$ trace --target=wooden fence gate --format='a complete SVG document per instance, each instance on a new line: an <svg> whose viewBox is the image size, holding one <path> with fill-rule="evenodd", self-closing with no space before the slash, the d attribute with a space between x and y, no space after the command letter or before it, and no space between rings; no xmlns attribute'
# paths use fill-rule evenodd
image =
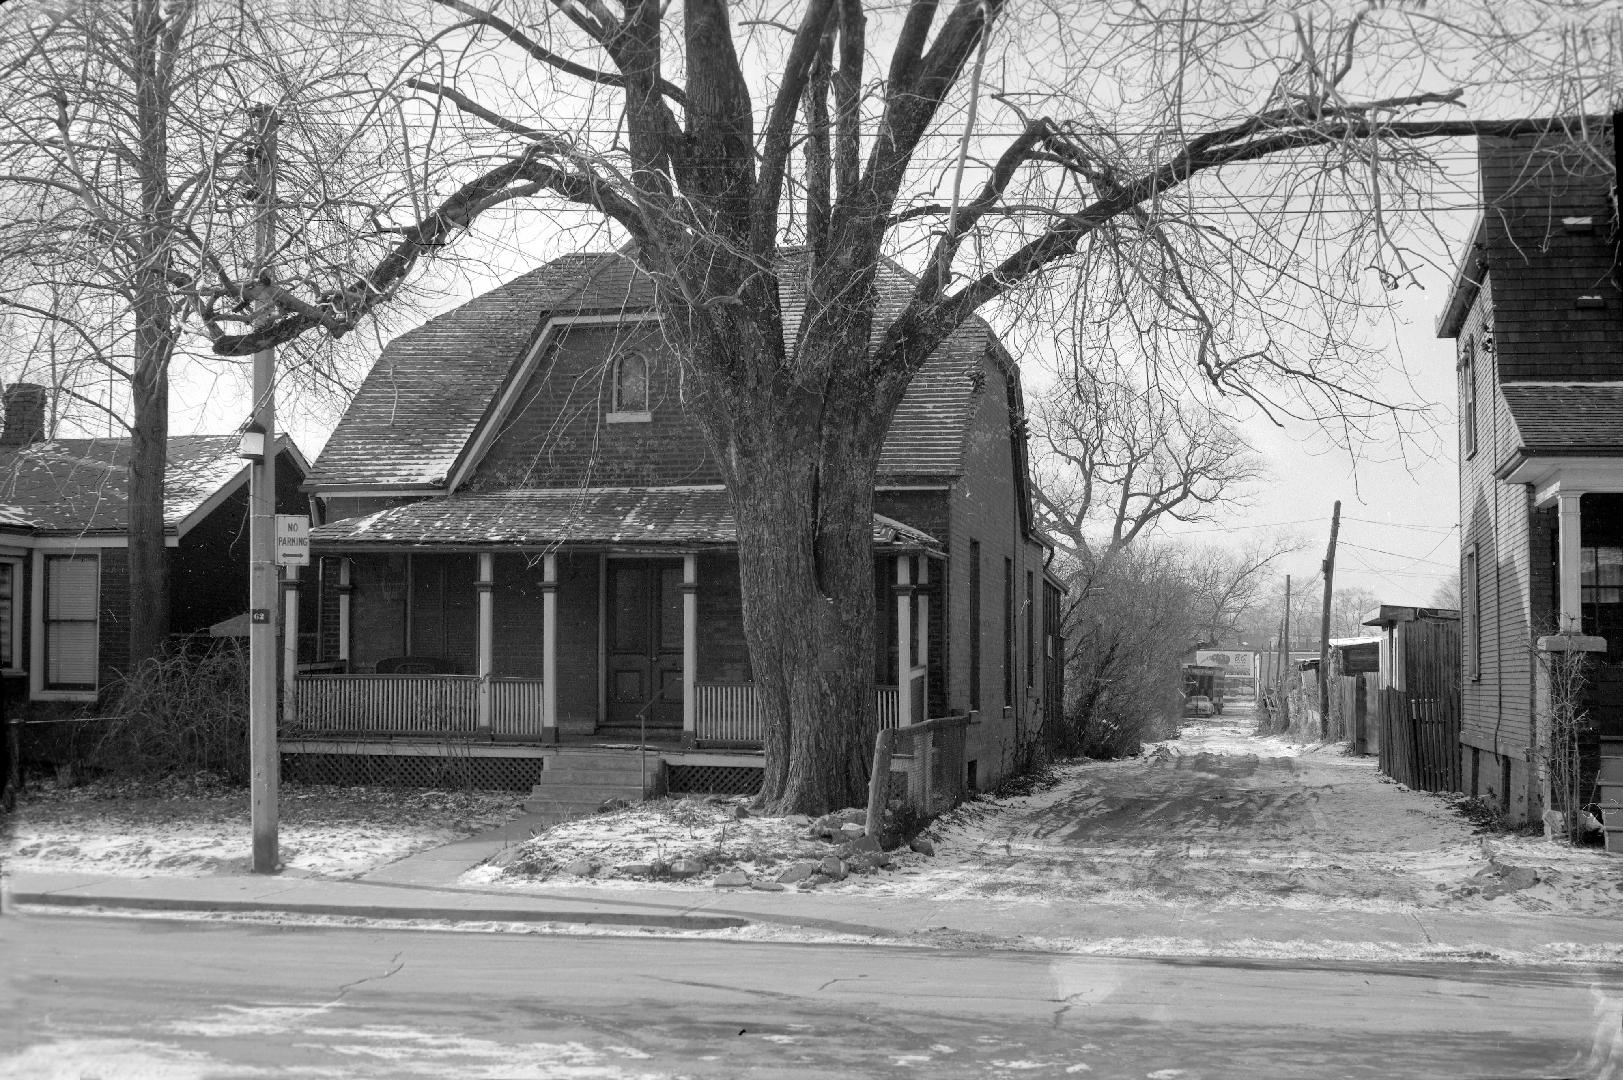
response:
<svg viewBox="0 0 1623 1080"><path fill-rule="evenodd" d="M1461 790L1459 633L1456 626L1422 621L1408 624L1404 689L1383 688L1370 704L1380 710L1376 728L1380 731L1379 771L1416 790L1447 792Z"/></svg>

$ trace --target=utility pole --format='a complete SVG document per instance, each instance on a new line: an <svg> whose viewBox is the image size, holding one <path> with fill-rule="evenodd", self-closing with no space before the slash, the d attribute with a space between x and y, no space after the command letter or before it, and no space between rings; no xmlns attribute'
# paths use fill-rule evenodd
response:
<svg viewBox="0 0 1623 1080"><path fill-rule="evenodd" d="M1318 673L1318 692L1321 741L1327 741L1330 736L1328 709L1329 700L1328 663L1333 581L1336 547L1339 528L1340 504L1338 499L1334 504L1327 554L1322 564L1324 588L1321 622L1321 643Z"/></svg>
<svg viewBox="0 0 1623 1080"><path fill-rule="evenodd" d="M266 346L253 356L253 410L243 453L250 458L250 527L249 544L250 660L249 699L253 873L271 874L279 870L278 817L279 766L277 740L277 643L276 639L277 573L275 562L275 465L274 348ZM257 221L255 273L263 273L274 252L274 219L276 204L276 161L278 117L273 106L256 103L249 108ZM260 441L257 455L246 445L257 428Z"/></svg>
<svg viewBox="0 0 1623 1080"><path fill-rule="evenodd" d="M1287 668L1289 663L1290 641L1291 577L1287 574L1285 578L1285 600L1280 643L1279 662L1276 678L1278 685L1277 692L1281 722L1281 731L1289 731L1290 717L1288 695L1288 681Z"/></svg>

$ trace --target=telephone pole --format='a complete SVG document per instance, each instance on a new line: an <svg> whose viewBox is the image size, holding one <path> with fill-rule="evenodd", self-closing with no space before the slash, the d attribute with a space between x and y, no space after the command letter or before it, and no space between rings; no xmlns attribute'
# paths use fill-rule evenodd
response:
<svg viewBox="0 0 1623 1080"><path fill-rule="evenodd" d="M1288 731L1290 726L1290 718L1288 694L1289 687L1287 669L1289 663L1290 641L1291 578L1288 573L1285 578L1285 600L1280 643L1278 671L1276 672L1277 692L1281 722L1281 731Z"/></svg>
<svg viewBox="0 0 1623 1080"><path fill-rule="evenodd" d="M250 610L249 643L250 655L249 700L253 873L270 874L279 870L278 815L279 763L277 741L277 652L275 612L277 605L277 571L275 563L275 462L274 347L257 350L253 358L253 410L243 452L250 460L249 606ZM249 108L257 216L255 274L263 273L274 252L274 219L276 204L276 162L278 117L273 105L255 104ZM260 439L257 456L247 444L256 430Z"/></svg>
<svg viewBox="0 0 1623 1080"><path fill-rule="evenodd" d="M1328 662L1333 580L1341 501L1337 500L1334 504L1327 554L1322 566L1324 581L1323 605L1321 619L1321 643L1318 676L1318 692L1321 741L1327 741L1330 736L1328 709L1329 699Z"/></svg>

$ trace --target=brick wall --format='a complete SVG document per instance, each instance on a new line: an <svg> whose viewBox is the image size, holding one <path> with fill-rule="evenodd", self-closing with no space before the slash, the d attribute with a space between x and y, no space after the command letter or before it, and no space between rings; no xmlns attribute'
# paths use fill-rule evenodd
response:
<svg viewBox="0 0 1623 1080"><path fill-rule="evenodd" d="M562 555L558 558L558 602L559 624L557 636L559 683L557 695L560 729L567 731L593 731L599 715L599 596L600 560L596 554Z"/></svg>
<svg viewBox="0 0 1623 1080"><path fill-rule="evenodd" d="M698 681L737 682L750 681L752 676L746 641L743 634L741 589L736 554L701 554L698 567L697 616L700 630L698 646Z"/></svg>
<svg viewBox="0 0 1623 1080"><path fill-rule="evenodd" d="M656 329L647 324L566 328L536 368L514 404L513 410L468 486L474 490L582 485L599 486L720 483L721 477L698 425L684 414L680 401L681 374L673 357L663 348ZM649 421L610 424L612 358L619 352L637 350L649 357Z"/></svg>

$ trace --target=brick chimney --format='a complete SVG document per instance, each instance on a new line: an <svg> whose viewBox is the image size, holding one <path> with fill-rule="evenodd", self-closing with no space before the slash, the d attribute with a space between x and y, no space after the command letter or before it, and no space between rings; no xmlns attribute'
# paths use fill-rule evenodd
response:
<svg viewBox="0 0 1623 1080"><path fill-rule="evenodd" d="M48 390L39 384L19 382L6 387L3 394L4 418L0 431L0 446L23 446L45 439L45 414Z"/></svg>

